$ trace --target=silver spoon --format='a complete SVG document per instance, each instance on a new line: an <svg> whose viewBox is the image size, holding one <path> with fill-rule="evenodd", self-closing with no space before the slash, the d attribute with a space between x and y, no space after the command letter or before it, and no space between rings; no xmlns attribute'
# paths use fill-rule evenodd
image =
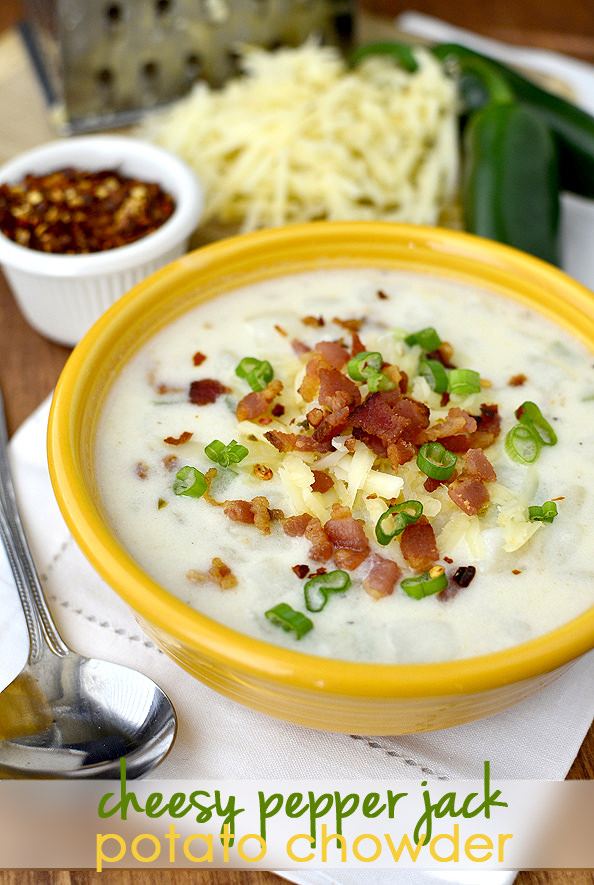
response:
<svg viewBox="0 0 594 885"><path fill-rule="evenodd" d="M52 620L20 519L8 459L8 437L2 395L0 390L0 537L5 547L25 615L30 639L30 652L26 666L13 682L0 693L0 776L34 778L119 778L121 758L125 756L127 777L138 777L160 761L169 750L175 737L176 719L172 705L165 693L148 677L128 667L80 656L65 646Z"/></svg>

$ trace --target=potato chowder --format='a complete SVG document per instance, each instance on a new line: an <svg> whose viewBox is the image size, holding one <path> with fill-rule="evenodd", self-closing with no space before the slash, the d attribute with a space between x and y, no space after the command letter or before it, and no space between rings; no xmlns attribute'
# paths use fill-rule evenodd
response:
<svg viewBox="0 0 594 885"><path fill-rule="evenodd" d="M594 359L584 346L543 317L502 296L439 277L390 270L330 269L285 276L246 286L196 306L158 332L132 356L108 392L96 435L97 483L106 512L122 543L145 571L171 592L213 619L259 639L322 656L351 660L400 663L451 660L499 650L543 634L576 616L594 603L591 554L594 531L594 419Z"/></svg>

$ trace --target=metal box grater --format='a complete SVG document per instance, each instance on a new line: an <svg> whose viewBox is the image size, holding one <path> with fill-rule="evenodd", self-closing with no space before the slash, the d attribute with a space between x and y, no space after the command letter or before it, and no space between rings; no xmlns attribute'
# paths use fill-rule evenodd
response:
<svg viewBox="0 0 594 885"><path fill-rule="evenodd" d="M167 103L185 94L198 78L218 87L235 72L236 45L242 41L270 49L283 45L300 45L310 34L317 34L325 42L345 47L349 45L353 30L354 0L22 0L24 16L23 32L30 55L45 92L55 127L64 134L126 125L135 121L147 110Z"/></svg>

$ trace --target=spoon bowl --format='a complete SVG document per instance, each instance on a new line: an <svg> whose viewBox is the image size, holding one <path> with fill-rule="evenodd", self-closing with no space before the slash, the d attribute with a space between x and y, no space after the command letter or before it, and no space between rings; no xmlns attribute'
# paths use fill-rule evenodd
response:
<svg viewBox="0 0 594 885"><path fill-rule="evenodd" d="M0 693L0 777L51 778L118 778L120 773L121 759L125 759L127 777L139 777L160 761L172 746L176 730L176 716L169 698L149 677L129 667L78 655L65 645L52 621L19 515L8 460L7 435L2 398L0 392L0 531L25 615L30 641L29 661L15 680Z"/></svg>
<svg viewBox="0 0 594 885"><path fill-rule="evenodd" d="M0 695L0 772L12 776L73 778L77 777L116 778L120 776L120 761L125 756L127 777L139 777L159 762L174 741L175 721L169 699L150 679L135 670L106 661L86 658L70 652L62 658L47 651L36 665L28 665Z"/></svg>

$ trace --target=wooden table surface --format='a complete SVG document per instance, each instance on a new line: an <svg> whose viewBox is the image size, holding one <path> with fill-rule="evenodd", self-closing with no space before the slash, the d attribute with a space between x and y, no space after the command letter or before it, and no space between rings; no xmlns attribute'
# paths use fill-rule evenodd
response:
<svg viewBox="0 0 594 885"><path fill-rule="evenodd" d="M514 43L554 49L594 63L594 3L590 0L512 0L503 3L498 0L417 0L413 4L393 0L361 0L360 6L365 16L365 38L372 38L383 33L393 17L403 10L412 8L486 35ZM11 434L52 390L69 353L68 349L46 340L30 328L20 314L8 285L0 273L0 382L5 398L9 430ZM100 881L108 885L167 885L174 882L183 885L280 885L281 880L272 873L225 870L201 871L122 871L97 874L90 871L0 871L0 885L44 885L96 885ZM19 0L0 0L0 81L4 107L10 108L0 121L0 162L21 147L52 137L51 128L37 117L32 131L27 131L36 102L43 115L40 96L31 94L31 104L24 113L16 102L10 102L11 93L22 89L21 74L15 54L16 40L12 40L10 30L20 17ZM517 885L580 885L594 882L593 871L532 871L519 873ZM594 778L594 726L589 732L569 774L569 778L588 779ZM394 875L395 882L405 881Z"/></svg>

